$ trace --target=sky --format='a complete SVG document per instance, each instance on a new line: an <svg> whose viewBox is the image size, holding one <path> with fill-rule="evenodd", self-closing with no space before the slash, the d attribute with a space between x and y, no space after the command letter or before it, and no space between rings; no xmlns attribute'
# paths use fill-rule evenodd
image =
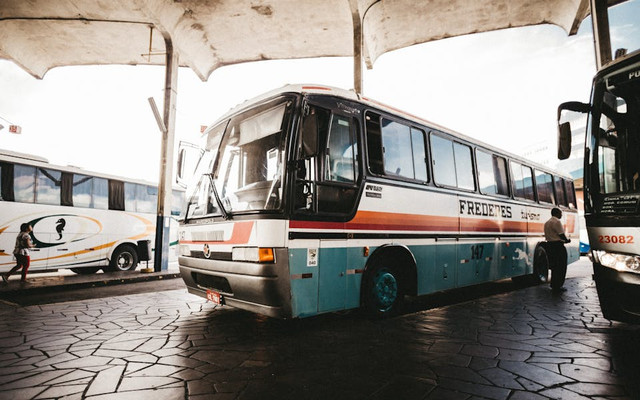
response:
<svg viewBox="0 0 640 400"><path fill-rule="evenodd" d="M384 54L377 60L372 69L364 71L363 95L519 155L540 141L556 142L556 109L564 101L588 101L592 77L596 71L590 18L583 22L577 35L569 36L558 26L546 25L510 29L446 39L413 46ZM89 170L157 182L159 174L160 135L147 99L153 96L160 109L163 102L164 66L119 66L61 67L50 70L42 80L35 79L10 61L0 59L0 123L21 125L22 135L9 134L6 128L0 131L0 148L45 157L53 164L77 166ZM353 58L322 58L297 60L263 61L222 67L213 72L207 82L202 82L190 69L180 68L177 91L176 148L179 141L198 142L201 126L210 124L229 109L247 99L289 83L314 83L349 89L353 87ZM640 0L633 0L610 10L612 48L640 49Z"/></svg>

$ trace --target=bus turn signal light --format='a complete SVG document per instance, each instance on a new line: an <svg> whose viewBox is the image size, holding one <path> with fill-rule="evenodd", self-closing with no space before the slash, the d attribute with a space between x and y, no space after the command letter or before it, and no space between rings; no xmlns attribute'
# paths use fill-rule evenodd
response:
<svg viewBox="0 0 640 400"><path fill-rule="evenodd" d="M259 258L259 262L273 262L274 260L274 253L272 248L259 248L258 250Z"/></svg>

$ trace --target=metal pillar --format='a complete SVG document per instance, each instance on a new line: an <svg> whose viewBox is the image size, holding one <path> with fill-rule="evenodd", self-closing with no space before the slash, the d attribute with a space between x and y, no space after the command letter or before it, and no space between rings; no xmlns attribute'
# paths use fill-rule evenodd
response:
<svg viewBox="0 0 640 400"><path fill-rule="evenodd" d="M167 271L170 240L169 230L171 219L172 186L176 107L178 69L179 65L178 54L174 52L171 40L165 36L166 62L163 121L166 128L163 132L160 159L160 173L158 189L158 198L156 228L154 260L154 272Z"/></svg>
<svg viewBox="0 0 640 400"><path fill-rule="evenodd" d="M594 41L596 60L596 66L598 70L612 60L612 52L610 36L610 31L608 15L608 7L607 0L590 0L591 13L593 30Z"/></svg>
<svg viewBox="0 0 640 400"><path fill-rule="evenodd" d="M363 88L362 65L362 49L363 43L362 20L358 8L357 1L353 0L349 1L351 9L353 24L353 48L354 82L354 89L357 94L362 94Z"/></svg>

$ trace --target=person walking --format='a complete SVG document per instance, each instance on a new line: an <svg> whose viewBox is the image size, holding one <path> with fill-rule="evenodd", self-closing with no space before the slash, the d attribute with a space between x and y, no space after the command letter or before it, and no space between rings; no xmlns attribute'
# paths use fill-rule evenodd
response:
<svg viewBox="0 0 640 400"><path fill-rule="evenodd" d="M551 211L551 218L544 223L544 233L547 243L546 248L552 273L551 278L551 289L556 292L564 291L566 290L563 286L565 280L567 267L567 253L564 244L572 241L566 237L561 220L562 216L562 212L559 208L555 207Z"/></svg>
<svg viewBox="0 0 640 400"><path fill-rule="evenodd" d="M21 225L21 231L16 238L15 247L13 253L16 259L17 265L8 272L2 275L2 279L5 284L8 284L8 279L13 273L22 268L21 274L22 274L21 282L26 282L26 278L29 266L30 266L30 256L29 249L35 247L32 243L30 234L32 231L32 226L26 222Z"/></svg>

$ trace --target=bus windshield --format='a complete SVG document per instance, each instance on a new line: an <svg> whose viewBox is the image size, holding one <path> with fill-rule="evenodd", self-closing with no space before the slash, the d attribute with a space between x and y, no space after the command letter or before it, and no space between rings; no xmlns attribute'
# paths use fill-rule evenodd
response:
<svg viewBox="0 0 640 400"><path fill-rule="evenodd" d="M591 134L587 142L590 151L589 160L591 175L591 186L600 190L592 190L592 196L599 198L610 195L619 194L631 194L640 193L640 159L637 152L640 147L640 76L634 76L633 72L623 71L607 77L596 83L593 95L593 110L589 124Z"/></svg>
<svg viewBox="0 0 640 400"><path fill-rule="evenodd" d="M234 213L250 211L276 210L281 208L283 171L284 142L282 133L289 102L278 101L249 111L222 123L210 130L206 138L205 151L197 167L195 176L196 180L191 188L187 212L187 218L216 215L228 216Z"/></svg>

